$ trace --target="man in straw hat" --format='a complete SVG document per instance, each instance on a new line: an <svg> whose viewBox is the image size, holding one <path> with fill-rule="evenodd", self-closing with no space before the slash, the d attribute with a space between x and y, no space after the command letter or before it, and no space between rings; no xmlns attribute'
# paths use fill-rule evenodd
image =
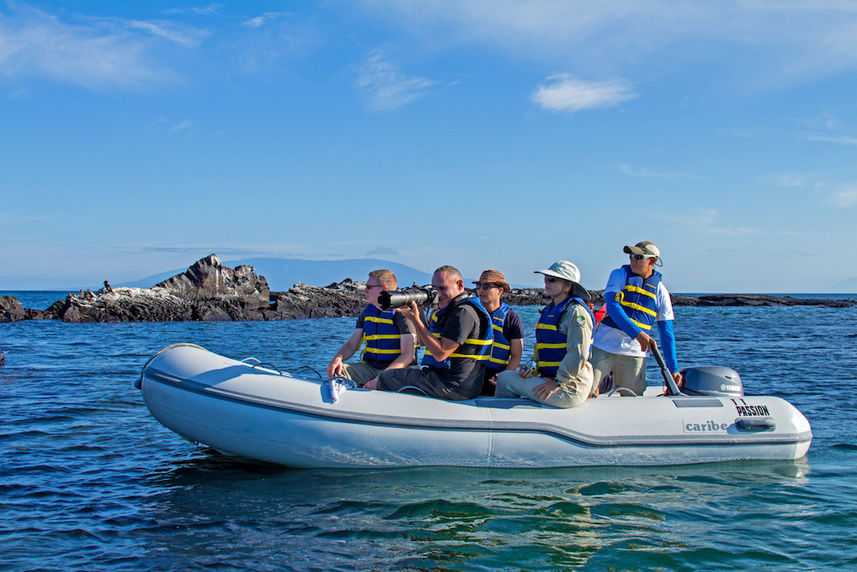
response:
<svg viewBox="0 0 857 572"><path fill-rule="evenodd" d="M536 344L534 352L535 370L526 366L517 371L503 371L498 376L496 393L498 397L524 397L556 407L568 408L580 405L588 398L593 388L593 371L588 359L594 322L594 318L587 302L591 299L588 293L580 284L580 272L572 262L562 260L554 263L549 269L534 271L544 275L545 294L551 298L551 303L543 309L536 327Z"/></svg>
<svg viewBox="0 0 857 572"><path fill-rule="evenodd" d="M496 270L491 269L483 271L478 281L474 281L479 299L490 315L492 320L494 338L490 358L485 364L485 377L482 388L482 395L494 395L497 375L504 370L516 370L520 363L523 351L523 325L520 316L506 303L501 301L502 293L509 293L511 289L503 274Z"/></svg>
<svg viewBox="0 0 857 572"><path fill-rule="evenodd" d="M673 327L674 316L669 293L662 281L662 275L653 268L660 265L660 252L658 246L649 241L643 241L631 246L624 246L623 251L629 255L629 264L611 272L604 293L608 312L596 330L593 342L592 361L596 384L612 370L614 387L628 389L641 396L646 386L646 354L651 347L657 347L657 343L650 335L653 325L657 323L660 343L665 363L675 379L679 382Z"/></svg>

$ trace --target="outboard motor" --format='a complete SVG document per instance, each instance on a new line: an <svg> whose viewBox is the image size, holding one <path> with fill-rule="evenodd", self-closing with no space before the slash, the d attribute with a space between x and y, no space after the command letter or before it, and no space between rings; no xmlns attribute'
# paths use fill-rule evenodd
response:
<svg viewBox="0 0 857 572"><path fill-rule="evenodd" d="M744 395L742 382L737 372L730 368L719 366L702 366L700 367L690 367L681 371L684 382L681 386L681 391L688 395L694 395L728 397L739 397Z"/></svg>

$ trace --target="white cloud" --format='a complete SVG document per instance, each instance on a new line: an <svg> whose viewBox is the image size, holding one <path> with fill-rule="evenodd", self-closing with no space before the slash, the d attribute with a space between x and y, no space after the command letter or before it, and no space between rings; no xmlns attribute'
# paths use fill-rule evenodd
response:
<svg viewBox="0 0 857 572"><path fill-rule="evenodd" d="M720 215L716 209L696 209L695 211L684 213L662 213L655 215L656 220L664 224L674 226L680 226L710 235L721 236L732 236L758 234L779 234L779 231L768 229L744 226L730 226L719 224Z"/></svg>
<svg viewBox="0 0 857 572"><path fill-rule="evenodd" d="M718 211L714 209L697 209L693 212L681 213L661 213L656 216L657 220L668 225L678 225L697 228L705 228L713 226L718 218Z"/></svg>
<svg viewBox="0 0 857 572"><path fill-rule="evenodd" d="M364 0L364 6L434 46L442 47L473 43L508 52L519 58L566 66L588 76L597 72L628 77L632 68L641 68L641 62L658 61L640 72L662 72L710 64L720 67L724 57L737 61L720 80L745 89L788 85L857 68L857 3L844 1L814 1L720 0L716 2L678 2L670 0L592 2L585 0L437 0Z"/></svg>
<svg viewBox="0 0 857 572"><path fill-rule="evenodd" d="M259 16L246 20L241 24L248 27L260 27L264 24L265 20L264 16Z"/></svg>
<svg viewBox="0 0 857 572"><path fill-rule="evenodd" d="M407 76L401 73L397 67L388 61L380 50L374 50L358 70L356 84L358 88L367 98L369 107L376 111L393 111L401 108L423 97L429 89L438 83L424 78Z"/></svg>
<svg viewBox="0 0 857 572"><path fill-rule="evenodd" d="M777 175L771 175L764 178L775 185L780 187L797 188L811 186L811 180L807 175L791 174L779 174Z"/></svg>
<svg viewBox="0 0 857 572"><path fill-rule="evenodd" d="M168 129L168 134L173 135L181 132L185 132L197 122L193 121L187 120L183 120Z"/></svg>
<svg viewBox="0 0 857 572"><path fill-rule="evenodd" d="M857 187L853 187L849 188L845 188L833 195L832 194L831 200L834 205L840 207L849 207L857 205Z"/></svg>
<svg viewBox="0 0 857 572"><path fill-rule="evenodd" d="M248 27L257 28L262 26L267 23L280 18L286 15L286 12L270 11L244 21L241 25Z"/></svg>
<svg viewBox="0 0 857 572"><path fill-rule="evenodd" d="M52 15L20 4L11 4L9 13L0 16L0 74L9 77L30 77L45 78L93 89L109 87L133 88L175 81L176 74L152 55L160 40L165 39L185 47L193 47L199 44L206 33L164 22L150 22L110 19L90 20L83 24L67 23Z"/></svg>
<svg viewBox="0 0 857 572"><path fill-rule="evenodd" d="M857 145L857 137L849 136L823 135L812 135L807 137L807 141L818 142L823 142L847 145Z"/></svg>
<svg viewBox="0 0 857 572"><path fill-rule="evenodd" d="M584 110L615 106L636 97L636 95L627 83L619 80L596 82L587 82L573 78L566 74L559 74L548 77L545 82L538 86L532 97L533 101L545 109L558 112L576 112Z"/></svg>
<svg viewBox="0 0 857 572"><path fill-rule="evenodd" d="M174 8L167 11L167 13L174 13L178 14L185 13L189 13L206 16L218 14L221 8L225 5L221 3L214 3L204 6L178 8Z"/></svg>
<svg viewBox="0 0 857 572"><path fill-rule="evenodd" d="M141 30L149 33L154 36L160 37L183 46L193 48L199 46L208 34L207 32L193 28L189 28L185 26L178 26L169 22L145 21L131 20L123 23L129 28Z"/></svg>
<svg viewBox="0 0 857 572"><path fill-rule="evenodd" d="M698 180L701 178L692 174L674 173L668 173L654 172L644 168L636 168L629 164L621 164L618 169L624 174L635 177L653 178L672 179L693 179Z"/></svg>

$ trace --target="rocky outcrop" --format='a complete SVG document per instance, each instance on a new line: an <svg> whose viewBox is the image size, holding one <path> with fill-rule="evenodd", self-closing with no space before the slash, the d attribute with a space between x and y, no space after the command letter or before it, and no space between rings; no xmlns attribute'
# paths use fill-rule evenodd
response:
<svg viewBox="0 0 857 572"><path fill-rule="evenodd" d="M13 322L28 318L25 310L18 300L12 296L2 296L0 299L0 322Z"/></svg>
<svg viewBox="0 0 857 572"><path fill-rule="evenodd" d="M748 294L714 294L697 296L671 295L673 306L708 306L733 307L738 306L763 307L800 306L819 306L839 308L857 305L857 301L849 299L829 299L797 298L790 296L779 296Z"/></svg>
<svg viewBox="0 0 857 572"><path fill-rule="evenodd" d="M366 285L347 279L342 282L331 284L325 287L314 287L301 283L297 284L287 292L276 292L271 295L271 304L269 309L265 314L265 318L272 320L303 318L311 318L357 316L366 304L364 293Z"/></svg>
<svg viewBox="0 0 857 572"><path fill-rule="evenodd" d="M213 254L196 262L186 271L147 289L120 287L81 291L56 302L44 310L24 309L16 298L8 296L0 298L0 323L28 319L59 319L68 322L175 321L281 320L288 319L356 316L365 305L365 284L348 279L321 288L298 283L287 292L270 292L266 279L257 275L251 266L225 267L217 256ZM833 307L849 307L857 304L855 300L808 299L785 296L734 294L718 294L698 296L672 295L674 306L783 306L806 305ZM541 288L513 289L502 299L513 306L541 306L549 303ZM604 303L603 291L589 291L596 309Z"/></svg>
<svg viewBox="0 0 857 572"><path fill-rule="evenodd" d="M45 313L68 322L161 321L206 321L261 320L269 306L270 291L265 279L256 275L252 267L240 266L234 269L225 267L217 256L213 254L196 262L185 271L148 289L116 287L95 292L88 290L69 295L61 306L52 305Z"/></svg>
<svg viewBox="0 0 857 572"><path fill-rule="evenodd" d="M157 284L153 289L161 288L180 299L193 301L216 300L233 302L242 308L252 312L261 312L268 308L270 293L266 278L256 276L253 267L242 265L232 269L224 266L216 255L212 254L195 263L184 272Z"/></svg>

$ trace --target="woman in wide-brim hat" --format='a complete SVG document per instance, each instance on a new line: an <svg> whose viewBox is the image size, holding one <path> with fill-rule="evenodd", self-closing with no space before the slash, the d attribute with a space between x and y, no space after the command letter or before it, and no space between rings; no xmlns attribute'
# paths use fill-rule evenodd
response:
<svg viewBox="0 0 857 572"><path fill-rule="evenodd" d="M588 303L590 296L580 283L580 271L572 262L560 260L547 269L534 272L544 275L545 292L551 299L551 303L543 309L536 327L536 343L533 356L535 367L524 366L518 371L503 371L498 376L496 393L498 397L524 397L556 407L569 408L582 404L591 393L594 379L592 367L588 360L594 324L594 317Z"/></svg>

